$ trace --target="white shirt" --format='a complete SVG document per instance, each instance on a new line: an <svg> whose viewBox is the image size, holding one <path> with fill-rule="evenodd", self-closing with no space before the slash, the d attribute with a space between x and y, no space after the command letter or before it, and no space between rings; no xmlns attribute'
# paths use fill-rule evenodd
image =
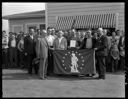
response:
<svg viewBox="0 0 128 99"><path fill-rule="evenodd" d="M2 38L2 48L8 48L8 43L9 41L8 36L6 36Z"/></svg>
<svg viewBox="0 0 128 99"><path fill-rule="evenodd" d="M46 39L48 43L49 46L53 46L53 43L55 39L55 37L51 35L50 35L46 37Z"/></svg>
<svg viewBox="0 0 128 99"><path fill-rule="evenodd" d="M92 48L92 38L87 38L86 44L86 48Z"/></svg>
<svg viewBox="0 0 128 99"><path fill-rule="evenodd" d="M31 35L30 36L33 40L33 35Z"/></svg>
<svg viewBox="0 0 128 99"><path fill-rule="evenodd" d="M122 45L124 41L124 36L122 39Z"/></svg>
<svg viewBox="0 0 128 99"><path fill-rule="evenodd" d="M120 36L116 36L115 38L117 39L117 44L119 44L119 42Z"/></svg>
<svg viewBox="0 0 128 99"><path fill-rule="evenodd" d="M20 40L21 48L24 49L24 40Z"/></svg>
<svg viewBox="0 0 128 99"><path fill-rule="evenodd" d="M16 47L16 40L15 39L11 41L11 47Z"/></svg>
<svg viewBox="0 0 128 99"><path fill-rule="evenodd" d="M61 41L63 37L57 39L59 39L59 46L61 42Z"/></svg>

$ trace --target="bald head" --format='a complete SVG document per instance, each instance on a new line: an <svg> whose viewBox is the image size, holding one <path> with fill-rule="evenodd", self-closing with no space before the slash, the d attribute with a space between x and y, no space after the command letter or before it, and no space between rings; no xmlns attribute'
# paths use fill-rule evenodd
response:
<svg viewBox="0 0 128 99"><path fill-rule="evenodd" d="M98 34L99 36L103 35L103 29L102 28L98 28Z"/></svg>
<svg viewBox="0 0 128 99"><path fill-rule="evenodd" d="M105 28L103 31L103 35L107 35L107 30Z"/></svg>
<svg viewBox="0 0 128 99"><path fill-rule="evenodd" d="M45 30L41 30L40 35L43 37L47 36L47 31Z"/></svg>

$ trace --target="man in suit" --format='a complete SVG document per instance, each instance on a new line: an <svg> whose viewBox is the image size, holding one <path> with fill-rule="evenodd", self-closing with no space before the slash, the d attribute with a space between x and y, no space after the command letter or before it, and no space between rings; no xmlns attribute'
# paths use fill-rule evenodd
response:
<svg viewBox="0 0 128 99"><path fill-rule="evenodd" d="M98 29L98 33L99 39L98 37L97 41L95 45L95 48L94 49L96 50L97 60L97 68L99 76L98 78L101 79L105 79L105 74L106 70L105 63L105 58L107 55L107 40L106 36L103 35L103 29L101 28Z"/></svg>
<svg viewBox="0 0 128 99"><path fill-rule="evenodd" d="M24 47L25 55L27 56L27 60L28 72L31 76L32 72L33 67L34 67L35 72L37 75L37 70L36 66L33 66L32 63L32 62L35 57L35 44L34 40L35 42L34 37L34 33L35 33L34 29L30 29L29 31L29 35L24 38Z"/></svg>
<svg viewBox="0 0 128 99"><path fill-rule="evenodd" d="M86 36L83 40L80 46L80 49L90 49L94 48L96 40L93 38L92 37L91 32L92 34L91 30L88 30ZM91 77L95 75L96 74L88 74L85 76L90 76Z"/></svg>
<svg viewBox="0 0 128 99"><path fill-rule="evenodd" d="M45 79L46 78L47 68L48 54L48 46L49 48L48 43L46 39L47 32L45 31L47 30L42 30L41 33L40 38L38 38L36 45L36 54L37 58L40 58L39 67L39 75L40 79Z"/></svg>
<svg viewBox="0 0 128 99"><path fill-rule="evenodd" d="M73 28L70 32L71 38L70 36L69 44L68 48L71 49L75 49L79 48L80 42L79 38L77 34L78 34L76 30L74 29Z"/></svg>
<svg viewBox="0 0 128 99"><path fill-rule="evenodd" d="M86 38L84 38L80 46L80 49L89 49L94 48L96 40L93 38L92 37L91 33L92 33L89 29L87 32Z"/></svg>
<svg viewBox="0 0 128 99"><path fill-rule="evenodd" d="M67 48L67 41L65 37L63 37L63 32L60 30L58 34L58 36L54 41L53 46L54 50L66 50Z"/></svg>
<svg viewBox="0 0 128 99"><path fill-rule="evenodd" d="M120 60L119 69L124 71L125 67L125 36L124 32L122 32L122 36L120 37L118 46L120 53Z"/></svg>
<svg viewBox="0 0 128 99"><path fill-rule="evenodd" d="M107 29L103 29L103 35L106 36L107 40L107 55L105 60L106 66L106 71L107 73L110 69L110 53L109 55L110 51L110 47L111 45L110 38L107 34Z"/></svg>

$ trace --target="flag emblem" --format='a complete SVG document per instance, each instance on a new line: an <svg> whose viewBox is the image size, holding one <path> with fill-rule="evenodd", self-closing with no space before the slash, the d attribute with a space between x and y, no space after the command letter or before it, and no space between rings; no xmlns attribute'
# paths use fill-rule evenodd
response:
<svg viewBox="0 0 128 99"><path fill-rule="evenodd" d="M85 58L79 52L75 51L68 52L64 54L64 56L62 57L62 65L65 70L70 70L71 73L80 73L79 70L82 70L83 68L82 66L84 66L84 59L83 58ZM69 62L68 66L67 66L67 63L66 62ZM70 60L69 57L70 57ZM68 59L68 60L67 59ZM79 63L79 64L78 63ZM68 68L67 68L68 67Z"/></svg>

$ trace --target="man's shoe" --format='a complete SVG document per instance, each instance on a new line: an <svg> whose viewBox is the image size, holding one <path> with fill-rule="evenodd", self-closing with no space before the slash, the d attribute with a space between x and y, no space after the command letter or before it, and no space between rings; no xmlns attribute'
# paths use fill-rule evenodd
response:
<svg viewBox="0 0 128 99"><path fill-rule="evenodd" d="M45 78L44 77L40 77L41 80L45 80Z"/></svg>
<svg viewBox="0 0 128 99"><path fill-rule="evenodd" d="M102 79L105 80L105 76L99 76L98 79Z"/></svg>
<svg viewBox="0 0 128 99"><path fill-rule="evenodd" d="M44 78L47 78L47 75L44 75Z"/></svg>

